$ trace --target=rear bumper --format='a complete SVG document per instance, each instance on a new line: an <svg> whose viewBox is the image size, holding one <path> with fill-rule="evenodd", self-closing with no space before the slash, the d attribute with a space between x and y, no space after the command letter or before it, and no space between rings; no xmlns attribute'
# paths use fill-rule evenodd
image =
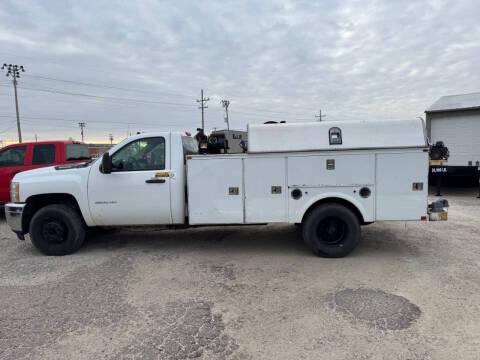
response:
<svg viewBox="0 0 480 360"><path fill-rule="evenodd" d="M22 221L23 211L26 204L22 203L9 203L5 205L5 212L6 220L8 224L12 231L16 233L19 238L22 240L24 235L22 227Z"/></svg>

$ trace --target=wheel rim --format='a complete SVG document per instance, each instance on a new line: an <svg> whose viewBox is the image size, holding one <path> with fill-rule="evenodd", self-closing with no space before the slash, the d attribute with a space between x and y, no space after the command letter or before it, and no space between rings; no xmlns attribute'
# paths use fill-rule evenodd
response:
<svg viewBox="0 0 480 360"><path fill-rule="evenodd" d="M44 222L42 229L42 233L44 240L51 244L59 244L65 242L68 236L68 230L66 226L63 222L58 219L49 219Z"/></svg>
<svg viewBox="0 0 480 360"><path fill-rule="evenodd" d="M320 221L317 227L317 234L322 242L324 242L329 245L337 245L341 244L347 232L347 225L344 221L337 217L328 217Z"/></svg>

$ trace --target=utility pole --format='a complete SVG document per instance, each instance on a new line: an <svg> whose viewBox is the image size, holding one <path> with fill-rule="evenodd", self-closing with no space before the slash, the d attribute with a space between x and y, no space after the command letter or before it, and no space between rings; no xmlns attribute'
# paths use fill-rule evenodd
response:
<svg viewBox="0 0 480 360"><path fill-rule="evenodd" d="M319 115L315 115L316 120L318 117L318 121L319 121L321 122L323 117L326 117L326 115L322 115L322 111L320 108L319 113Z"/></svg>
<svg viewBox="0 0 480 360"><path fill-rule="evenodd" d="M22 143L22 139L20 123L18 103L17 88L17 78L20 78L20 71L23 72L25 71L23 66L19 66L15 64L11 64L7 65L5 62L1 68L2 70L6 69L6 75L7 77L11 76L13 80L15 99L16 112L17 124L19 143Z"/></svg>
<svg viewBox="0 0 480 360"><path fill-rule="evenodd" d="M201 89L201 99L199 100L197 99L196 101L201 104L199 107L200 110L201 108L202 118L202 129L204 129L204 109L209 107L205 105L210 99L208 98L204 98L203 93L203 89Z"/></svg>
<svg viewBox="0 0 480 360"><path fill-rule="evenodd" d="M79 122L78 124L80 128L81 132L81 137L83 143L84 140L84 128L86 127L86 123L84 122Z"/></svg>
<svg viewBox="0 0 480 360"><path fill-rule="evenodd" d="M228 109L230 102L229 100L221 100L221 103L222 105L225 109L226 114L225 121L227 124L227 130L229 130L229 120Z"/></svg>
<svg viewBox="0 0 480 360"><path fill-rule="evenodd" d="M109 139L112 146L113 142L114 138L112 134L109 134Z"/></svg>

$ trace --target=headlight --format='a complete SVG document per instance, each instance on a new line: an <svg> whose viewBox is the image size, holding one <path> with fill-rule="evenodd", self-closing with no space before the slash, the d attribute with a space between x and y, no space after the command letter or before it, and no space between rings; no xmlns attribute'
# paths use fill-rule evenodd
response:
<svg viewBox="0 0 480 360"><path fill-rule="evenodd" d="M10 187L10 200L13 202L20 202L19 189L19 183L17 182L13 182L12 180Z"/></svg>

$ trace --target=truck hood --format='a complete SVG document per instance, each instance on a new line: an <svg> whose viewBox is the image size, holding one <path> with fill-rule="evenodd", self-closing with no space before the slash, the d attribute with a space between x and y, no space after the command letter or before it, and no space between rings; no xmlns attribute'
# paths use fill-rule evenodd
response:
<svg viewBox="0 0 480 360"><path fill-rule="evenodd" d="M24 171L16 174L12 181L16 181L29 180L32 178L42 176L53 176L57 174L65 175L71 173L75 173L79 171L87 171L93 162L86 163L82 163L59 165L46 167L30 170Z"/></svg>

